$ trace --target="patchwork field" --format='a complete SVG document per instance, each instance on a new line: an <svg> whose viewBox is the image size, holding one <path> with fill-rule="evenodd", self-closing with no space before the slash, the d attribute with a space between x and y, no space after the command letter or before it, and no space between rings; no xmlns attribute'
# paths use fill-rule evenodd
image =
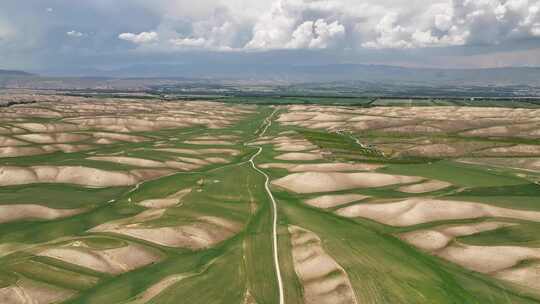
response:
<svg viewBox="0 0 540 304"><path fill-rule="evenodd" d="M0 116L0 304L96 303L237 303L241 304L336 303L540 303L540 110L532 108L384 105L366 107L301 105L279 106L247 105L197 101L166 101L119 98L84 98L50 94L17 97L34 102L1 108Z"/></svg>

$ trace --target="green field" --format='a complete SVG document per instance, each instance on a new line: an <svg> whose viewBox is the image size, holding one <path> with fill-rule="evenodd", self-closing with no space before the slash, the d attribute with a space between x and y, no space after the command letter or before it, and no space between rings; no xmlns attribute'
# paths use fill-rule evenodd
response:
<svg viewBox="0 0 540 304"><path fill-rule="evenodd" d="M144 115L152 128L167 119L167 112L196 117L196 122L185 126L164 125L154 130L132 129L110 131L107 124L93 125L83 130L61 132L86 136L103 131L146 138L139 142L113 140L97 144L92 136L75 142L91 147L72 152L63 151L54 144L27 142L16 147L48 147L49 152L0 158L1 170L47 166L51 168L88 168L119 174L114 178L96 177L90 181L75 173L48 179L49 171L21 174L20 183L0 186L0 227L0 298L7 303L25 303L16 294L35 300L41 294L44 303L222 303L257 304L311 303L540 303L540 276L533 274L540 260L540 187L533 178L536 173L510 168L464 163L453 157L410 156L396 157L385 153L378 143L394 142L400 136L381 127L376 133L357 131L350 122L335 128L306 123L312 115L289 121L282 120L291 108L266 104L326 104L334 100L293 97L276 100L269 98L252 99L239 97L227 101L235 104L252 103L259 104L243 108L231 104L214 111L239 110L213 119L204 116L208 104L199 109L191 104L169 105L165 115L157 110ZM521 254L502 256L510 264L492 271L483 271L475 256L460 258L444 251L471 247L479 254L496 246L512 247ZM401 209L390 215L379 216L388 210L347 216L349 210L397 204L409 201L452 202L452 207L425 211L421 205ZM19 122L45 124L65 123L69 113L48 104L41 107L66 116L54 118L19 115L20 120L0 119L0 128L23 128ZM432 251L404 239L404 234L427 230L434 235L449 237L444 246ZM320 239L320 249L313 249L314 239L299 247L288 229L293 226L307 230ZM307 201L328 196L361 195L366 197L318 208ZM378 106L402 106L403 100L350 100L345 98L339 103ZM414 135L435 142L454 142L458 132ZM430 181L445 183L443 187L419 191L403 190ZM501 221L505 226L464 233L471 226ZM426 100L405 105L426 107L441 104L443 100ZM24 129L3 136L15 140L25 133L44 133ZM336 163L343 166L372 165L373 169L334 169ZM467 141L497 143L502 139L467 137ZM529 268L528 281L508 274ZM323 165L333 169L294 169L299 165ZM399 179L388 183L365 182L373 177ZM519 139L508 135L516 143L534 144L535 138ZM361 115L346 107L335 113L347 113L347 118ZM154 170L157 175L143 178L138 175L141 170ZM361 174L361 179L350 181L340 175ZM120 174L128 174L131 182L118 183ZM90 186L110 180L115 186ZM128 111L121 118L143 115ZM306 255L302 262L295 254L302 250ZM462 229L452 234L447 229L456 227ZM0 177L0 183L8 183L10 178ZM266 174L269 178L269 191L265 188ZM223 121L228 122L216 127L210 124ZM137 106L152 101L135 101ZM494 101L488 105L500 105L501 101ZM336 189L325 190L334 183ZM287 184L274 183L286 179Z"/></svg>

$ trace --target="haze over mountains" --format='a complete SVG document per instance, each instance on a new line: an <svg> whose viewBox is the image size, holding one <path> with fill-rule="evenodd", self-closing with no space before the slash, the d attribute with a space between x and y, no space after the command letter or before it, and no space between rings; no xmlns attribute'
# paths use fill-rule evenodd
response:
<svg viewBox="0 0 540 304"><path fill-rule="evenodd" d="M516 67L481 69L447 69L417 68L377 65L346 64L308 65L246 64L138 64L121 68L105 70L91 69L37 71L33 74L20 71L0 70L0 87L7 88L46 89L61 89L144 90L160 88L173 88L173 92L204 94L235 94L239 92L266 93L267 89L259 89L258 84L273 88L275 94L315 94L333 92L339 95L432 96L539 97L540 95L540 67Z"/></svg>
<svg viewBox="0 0 540 304"><path fill-rule="evenodd" d="M0 76L7 77L13 77L28 76L32 76L33 74L27 72L14 70L0 70Z"/></svg>
<svg viewBox="0 0 540 304"><path fill-rule="evenodd" d="M41 71L40 75L67 77L73 76L77 77L148 78L187 78L225 80L266 81L280 83L302 83L325 82L360 81L379 83L397 83L422 85L469 85L492 86L517 85L540 86L540 68L534 67L518 67L479 69L447 69L417 68L377 65L346 64L308 65L224 64L210 64L206 65L196 64L138 64L121 68L108 70L92 69L82 69L66 71L58 70Z"/></svg>

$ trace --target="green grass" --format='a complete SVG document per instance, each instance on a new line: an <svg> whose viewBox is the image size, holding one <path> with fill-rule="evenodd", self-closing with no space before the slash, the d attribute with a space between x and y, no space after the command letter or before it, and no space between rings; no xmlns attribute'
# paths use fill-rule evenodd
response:
<svg viewBox="0 0 540 304"><path fill-rule="evenodd" d="M501 287L493 279L468 272L448 263L420 252L393 237L374 230L368 225L341 218L301 205L286 193L279 193L280 203L288 223L301 226L314 232L321 237L325 250L338 261L348 273L360 302L369 303L504 303L508 298L514 303L535 303L533 299L523 297Z"/></svg>
<svg viewBox="0 0 540 304"><path fill-rule="evenodd" d="M35 260L27 260L22 262L13 264L8 266L7 269L18 273L26 277L50 284L64 287L69 289L81 291L92 287L98 282L98 278L86 275L79 272L70 271L65 269L42 263Z"/></svg>
<svg viewBox="0 0 540 304"><path fill-rule="evenodd" d="M269 206L265 203L252 218L245 231L243 243L244 253L243 265L244 271L247 281L247 285L251 294L259 304L267 303L269 304L278 302L277 286L275 269L272 267L273 263L271 229L271 215Z"/></svg>
<svg viewBox="0 0 540 304"><path fill-rule="evenodd" d="M126 242L118 239L113 238L101 237L90 237L82 239L82 240L86 246L87 246L93 249L100 250L104 250L118 248L123 247L129 245Z"/></svg>
<svg viewBox="0 0 540 304"><path fill-rule="evenodd" d="M178 303L179 299L183 302L187 303L202 304L216 304L241 303L244 295L246 284L241 265L241 245L237 243L231 245L231 247L213 262L206 270L199 275L194 276L182 281L174 286L174 288L169 288L150 301L149 303L172 304Z"/></svg>
<svg viewBox="0 0 540 304"><path fill-rule="evenodd" d="M75 240L82 240L89 247L99 250L117 248L132 242L147 246L163 256L159 262L119 275L104 274L57 260L35 256L36 248L0 257L0 288L14 284L18 275L80 292L64 304L130 303L150 287L171 276L186 276L154 298L149 303L242 303L247 290L258 304L274 304L278 302L278 289L273 258L271 205L264 188L264 178L245 161L257 150L240 145L232 147L241 151L238 157L222 156L232 160L230 165L218 164L145 182L138 187L92 189L69 185L41 184L0 188L0 204L40 204L55 208L88 208L87 212L69 218L47 221L22 221L0 225L0 245L7 244L63 246ZM400 228L387 226L373 221L338 217L329 210L318 210L301 202L316 195L296 195L273 189L278 202L278 249L286 304L303 304L303 288L294 270L288 225L296 225L312 231L321 238L323 249L345 269L360 303L540 303L539 299L485 275L478 274L418 250L395 237L396 233L450 224L468 224L490 219L444 221ZM274 123L265 135L277 136L280 132L294 130L323 150L333 152L324 162L339 160L383 163L387 166L377 171L384 173L419 176L451 182L455 187L419 196L480 202L516 209L540 210L540 187L504 169L496 170L449 161L417 158L391 159L384 157L375 150L363 148L349 135L284 126ZM111 234L94 235L88 232L92 227L115 220L130 218L146 210L135 203L150 199L163 198L187 188L193 190L181 200L181 204L167 209L163 217L140 224L146 227L179 226L195 222L200 216L214 216L239 223L243 228L232 237L210 248L193 251L185 248L171 248L124 236ZM196 146L182 144L184 140L198 136L239 133L245 143L257 137L264 119L275 110L271 107L259 106L254 114L230 127L214 130L199 127L135 133L152 139L145 143L120 143L105 147L98 147L93 151L105 154L125 151L125 155L162 161L174 158L177 154L153 151L153 144L173 138L179 139L166 142L177 148L192 148ZM466 244L488 246L503 245L540 247L540 223L512 220L518 225L457 239ZM129 170L135 167L87 160L91 154L82 153L61 153L0 160L3 165L81 165L110 170ZM226 101L233 103L282 104L297 103L340 103L352 106L367 106L375 100L360 98L293 97L276 98L232 97ZM371 195L370 201L401 199L413 196L396 191L397 186L336 192ZM376 102L394 105L454 105L456 101L444 100L403 101L386 99ZM257 163L275 162L274 156L281 154L265 144L263 153L256 159ZM287 170L265 170L273 179L287 175ZM448 140L452 135L443 134L441 140Z"/></svg>
<svg viewBox="0 0 540 304"><path fill-rule="evenodd" d="M4 270L0 271L0 288L8 287L17 282L17 278L14 274L7 272L5 272L5 268Z"/></svg>
<svg viewBox="0 0 540 304"><path fill-rule="evenodd" d="M298 129L299 133L306 139L323 150L327 150L332 152L332 158L342 159L353 158L358 158L362 159L366 158L380 161L384 159L380 151L375 149L365 148L356 143L356 141L350 136L344 134Z"/></svg>
<svg viewBox="0 0 540 304"><path fill-rule="evenodd" d="M520 185L528 183L526 180L519 178L512 174L503 172L489 171L478 166L467 165L449 161L439 161L435 162L422 164L390 164L378 171L383 173L407 175L417 175L429 178L446 181L458 186L467 187L492 187L503 186Z"/></svg>
<svg viewBox="0 0 540 304"><path fill-rule="evenodd" d="M112 199L115 199L122 195L127 189L127 187L121 187L94 189L81 187L73 185L47 184L31 184L29 185L13 186L0 188L0 203L4 205L15 204L37 204L46 206L51 208L62 209L71 209L91 207L104 203Z"/></svg>
<svg viewBox="0 0 540 304"><path fill-rule="evenodd" d="M540 223L526 222L519 223L515 226L506 227L491 231L484 232L470 236L457 238L459 241L470 245L487 246L515 246L540 247L540 241L539 237L540 227Z"/></svg>

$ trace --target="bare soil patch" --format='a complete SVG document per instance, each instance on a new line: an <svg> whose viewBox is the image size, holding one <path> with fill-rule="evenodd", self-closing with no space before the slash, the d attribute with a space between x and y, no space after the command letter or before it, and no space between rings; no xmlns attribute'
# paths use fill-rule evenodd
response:
<svg viewBox="0 0 540 304"><path fill-rule="evenodd" d="M388 225L402 227L437 221L449 220L470 219L485 217L496 217L535 221L540 222L540 212L510 209L491 206L487 204L458 201L441 200L426 198L411 198L402 201L391 203L374 204L368 203L355 205L338 210L337 214L347 217L363 217Z"/></svg>
<svg viewBox="0 0 540 304"><path fill-rule="evenodd" d="M306 172L304 173L295 173L273 181L272 184L293 192L300 193L307 193L330 192L346 190L357 188L366 188L381 187L404 183L420 182L423 178L419 177L409 176L393 175L367 172L357 173L340 173Z"/></svg>
<svg viewBox="0 0 540 304"><path fill-rule="evenodd" d="M302 161L319 160L323 158L320 154L310 153L285 153L274 158L279 160L296 161Z"/></svg>
<svg viewBox="0 0 540 304"><path fill-rule="evenodd" d="M210 145L208 146L215 145L235 145L235 143L234 142L219 140L187 140L189 141L185 141L185 143L195 145Z"/></svg>
<svg viewBox="0 0 540 304"><path fill-rule="evenodd" d="M90 157L86 159L97 161L109 162L126 165L140 167L151 167L155 168L166 167L162 162L156 161L146 159L130 157L105 156L98 156L94 157Z"/></svg>
<svg viewBox="0 0 540 304"><path fill-rule="evenodd" d="M126 186L135 184L143 180L150 179L164 175L165 171L135 170L129 172L117 171L107 171L99 169L84 167L54 166L42 166L22 167L4 166L0 168L0 186L4 186L19 185L35 183L58 183L75 184L90 187L103 187Z"/></svg>
<svg viewBox="0 0 540 304"><path fill-rule="evenodd" d="M129 224L119 223L104 224L100 226L93 228L91 232L110 232L125 235L161 245L163 246L179 248L188 248L194 250L198 250L211 247L229 238L241 229L239 224L228 220L212 217L200 217L192 223L180 226L173 226L152 228L144 226L143 222Z"/></svg>
<svg viewBox="0 0 540 304"><path fill-rule="evenodd" d="M276 168L285 169L291 172L333 172L356 171L372 171L384 167L384 165L374 164L352 163L331 163L309 164L302 164L280 163L269 163L260 165L261 168Z"/></svg>
<svg viewBox="0 0 540 304"><path fill-rule="evenodd" d="M227 154L233 156L239 155L241 153L237 150L233 149L218 149L220 148L214 149L189 149L171 148L168 148L164 149L155 149L158 151L174 153L183 154L193 155L210 154Z"/></svg>
<svg viewBox="0 0 540 304"><path fill-rule="evenodd" d="M0 136L0 147L13 146L17 146L26 145L29 144L9 137L4 136Z"/></svg>
<svg viewBox="0 0 540 304"><path fill-rule="evenodd" d="M493 273L513 267L522 261L540 259L540 248L532 248L512 246L473 246L462 244L457 244L448 247L442 251L437 253L438 256L468 269L483 273Z"/></svg>
<svg viewBox="0 0 540 304"><path fill-rule="evenodd" d="M513 283L529 289L535 290L537 293L540 292L540 263L536 262L523 266L519 266L508 269L501 270L492 274L495 278Z"/></svg>
<svg viewBox="0 0 540 304"><path fill-rule="evenodd" d="M369 198L369 196L362 195L358 194L345 194L341 195L327 195L318 197L311 199L305 201L305 203L311 206L319 208L331 208L346 204L357 201L363 200Z"/></svg>
<svg viewBox="0 0 540 304"><path fill-rule="evenodd" d="M41 144L69 143L82 141L86 140L90 137L80 134L64 133L33 133L29 134L16 135L15 137L22 140L34 143Z"/></svg>
<svg viewBox="0 0 540 304"><path fill-rule="evenodd" d="M18 204L14 205L0 205L0 224L10 222L24 220L51 220L70 216L75 215L81 213L85 211L85 209L54 209L39 205L27 204Z"/></svg>
<svg viewBox="0 0 540 304"><path fill-rule="evenodd" d="M68 299L74 295L74 291L35 281L28 279L21 279L14 285L4 288L0 288L0 303L7 304L47 304L58 303Z"/></svg>
<svg viewBox="0 0 540 304"><path fill-rule="evenodd" d="M156 252L138 244L130 244L127 246L118 248L103 250L95 250L85 247L77 247L73 246L65 247L54 247L43 250L38 255L52 258L100 272L112 274L118 274L130 271L160 260L161 256Z"/></svg>
<svg viewBox="0 0 540 304"><path fill-rule="evenodd" d="M295 271L303 286L304 292L304 303L322 304L357 303L355 294L347 274L343 268L330 256L323 249L320 238L312 232L296 226L289 226L289 233L291 234L292 252Z"/></svg>
<svg viewBox="0 0 540 304"><path fill-rule="evenodd" d="M15 126L26 130L30 132L48 133L67 132L76 131L80 130L79 126L74 124L60 123L19 123L14 125Z"/></svg>
<svg viewBox="0 0 540 304"><path fill-rule="evenodd" d="M96 133L91 133L92 136L99 139L106 139L114 141L132 142L135 143L143 142L148 140L148 138L140 136L137 136L125 134L116 133L98 132L94 132Z"/></svg>
<svg viewBox="0 0 540 304"><path fill-rule="evenodd" d="M183 189L165 198L159 199L153 199L145 200L141 202L137 203L140 205L149 208L156 208L156 209L172 207L177 205L181 202L182 198L191 193L191 189Z"/></svg>
<svg viewBox="0 0 540 304"><path fill-rule="evenodd" d="M430 180L422 183L406 186L400 187L398 190L401 192L415 194L425 193L430 192L441 190L449 187L453 185L452 184L447 182L435 180Z"/></svg>
<svg viewBox="0 0 540 304"><path fill-rule="evenodd" d="M473 235L482 232L495 230L497 229L514 225L509 223L499 222L481 222L481 223L458 225L450 225L435 227L437 228L418 230L405 233L399 235L399 238L423 250L430 252L440 250L445 248L457 237Z"/></svg>

